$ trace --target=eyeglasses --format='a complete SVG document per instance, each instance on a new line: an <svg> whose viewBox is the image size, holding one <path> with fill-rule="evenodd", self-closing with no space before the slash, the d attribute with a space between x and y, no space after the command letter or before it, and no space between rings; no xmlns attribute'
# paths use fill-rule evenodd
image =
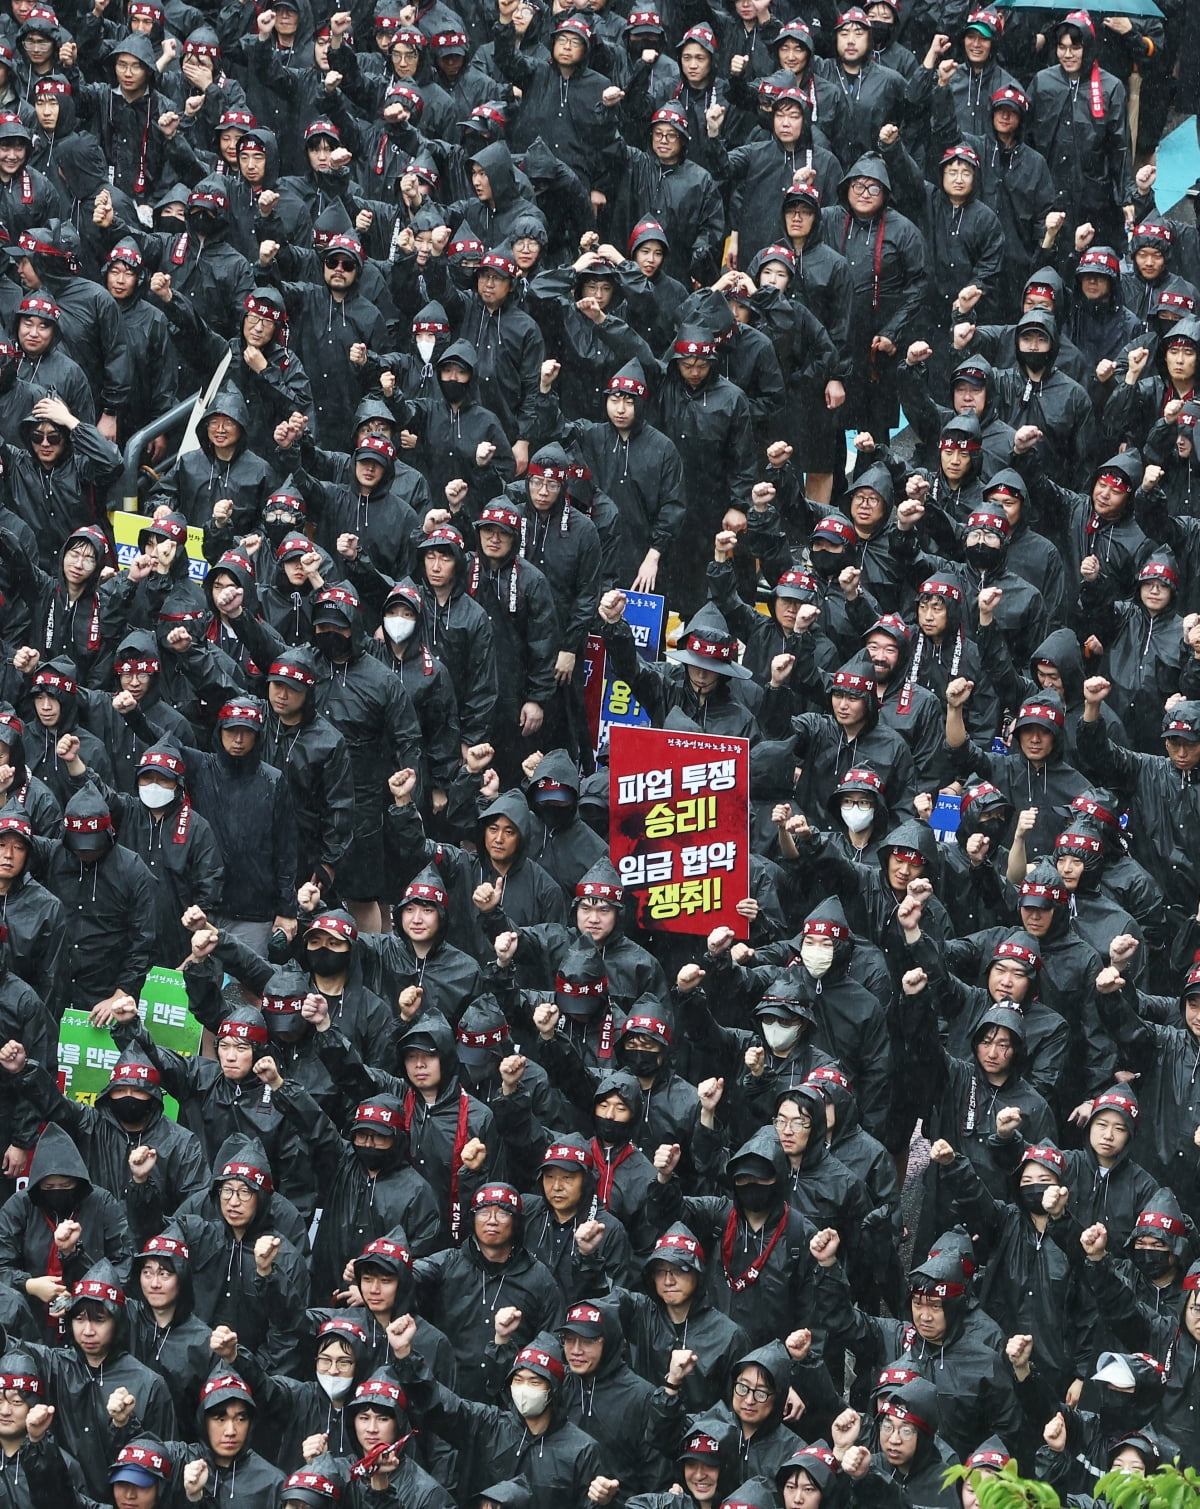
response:
<svg viewBox="0 0 1200 1509"><path fill-rule="evenodd" d="M269 326L274 327L276 321L272 318L254 314L248 314L245 318L245 324L252 329L264 329Z"/></svg>
<svg viewBox="0 0 1200 1509"><path fill-rule="evenodd" d="M557 493L561 488L561 482L556 479L537 477L529 479L529 491L540 493Z"/></svg>
<svg viewBox="0 0 1200 1509"><path fill-rule="evenodd" d="M321 1354L316 1360L316 1373L327 1375L349 1376L353 1374L355 1367L355 1362L353 1358L336 1358Z"/></svg>
<svg viewBox="0 0 1200 1509"><path fill-rule="evenodd" d="M808 1115L801 1115L794 1117L789 1117L778 1115L772 1119L775 1128L782 1131L792 1131L812 1127L812 1118Z"/></svg>
<svg viewBox="0 0 1200 1509"><path fill-rule="evenodd" d="M881 197L883 190L881 185L873 180L857 179L851 182L849 186L850 191L870 199Z"/></svg>
<svg viewBox="0 0 1200 1509"><path fill-rule="evenodd" d="M916 1427L908 1423L899 1423L886 1418L879 1423L879 1433L881 1438L894 1438L904 1441L912 1441L916 1436Z"/></svg>
<svg viewBox="0 0 1200 1509"><path fill-rule="evenodd" d="M733 1385L733 1391L736 1396L743 1399L750 1398L757 1403L765 1403L774 1397L774 1391L760 1387L754 1387L740 1380Z"/></svg>
<svg viewBox="0 0 1200 1509"><path fill-rule="evenodd" d="M325 267L330 269L346 271L357 271L357 263L348 257L340 256L332 256L325 259Z"/></svg>

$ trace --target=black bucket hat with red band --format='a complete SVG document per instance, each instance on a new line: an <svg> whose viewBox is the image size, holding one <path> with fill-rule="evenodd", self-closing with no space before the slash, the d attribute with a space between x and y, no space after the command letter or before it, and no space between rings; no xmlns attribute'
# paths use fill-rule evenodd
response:
<svg viewBox="0 0 1200 1509"><path fill-rule="evenodd" d="M66 848L76 853L108 848L117 842L110 810L98 791L90 786L86 786L71 797L64 812L62 842Z"/></svg>
<svg viewBox="0 0 1200 1509"><path fill-rule="evenodd" d="M720 611L711 604L706 604L695 615L680 635L675 649L666 652L666 658L672 662L712 671L734 679L751 679L751 673L737 662L738 642Z"/></svg>
<svg viewBox="0 0 1200 1509"><path fill-rule="evenodd" d="M590 1017L607 1006L609 995L609 978L603 955L588 941L570 949L559 964L556 974L555 1002L564 1014L575 1017Z"/></svg>

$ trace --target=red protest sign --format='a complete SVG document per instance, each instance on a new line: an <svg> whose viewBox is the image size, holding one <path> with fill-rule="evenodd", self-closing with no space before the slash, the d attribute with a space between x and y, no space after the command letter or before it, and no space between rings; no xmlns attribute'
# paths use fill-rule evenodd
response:
<svg viewBox="0 0 1200 1509"><path fill-rule="evenodd" d="M674 932L704 934L719 926L731 927L739 939L748 938L749 923L735 909L749 893L749 740L738 738L614 725L610 737L610 853L627 892L636 898L639 925Z"/></svg>

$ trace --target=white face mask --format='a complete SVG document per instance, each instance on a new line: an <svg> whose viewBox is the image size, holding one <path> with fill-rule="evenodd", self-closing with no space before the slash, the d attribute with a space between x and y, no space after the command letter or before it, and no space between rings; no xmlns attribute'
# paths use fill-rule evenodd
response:
<svg viewBox="0 0 1200 1509"><path fill-rule="evenodd" d="M415 345L423 363L428 364L431 360L437 338L431 334L422 334L415 337Z"/></svg>
<svg viewBox="0 0 1200 1509"><path fill-rule="evenodd" d="M318 1374L316 1376L316 1381L321 1388L332 1401L337 1401L347 1397L353 1386L354 1381L352 1377Z"/></svg>
<svg viewBox="0 0 1200 1509"><path fill-rule="evenodd" d="M416 628L416 620L398 613L386 616L382 621L385 634L392 643L399 644L407 642L412 636Z"/></svg>
<svg viewBox="0 0 1200 1509"><path fill-rule="evenodd" d="M805 969L815 978L820 978L829 970L833 962L833 946L825 940L813 941L802 941L800 952L801 961Z"/></svg>
<svg viewBox="0 0 1200 1509"><path fill-rule="evenodd" d="M535 1418L546 1412L550 1392L544 1387L527 1384L512 1383L509 1389L515 1407L523 1418Z"/></svg>
<svg viewBox="0 0 1200 1509"><path fill-rule="evenodd" d="M844 802L840 807L840 813L843 821L850 832L857 833L863 832L873 824L875 813L873 808L863 808Z"/></svg>
<svg viewBox="0 0 1200 1509"><path fill-rule="evenodd" d="M176 792L173 787L168 787L155 783L146 784L138 783L138 794L142 803L151 810L160 810L170 804L174 799Z"/></svg>
<svg viewBox="0 0 1200 1509"><path fill-rule="evenodd" d="M778 1020L767 1020L762 1023L762 1034L770 1049L776 1053L788 1053L799 1039L801 1032L801 1025L790 1026Z"/></svg>

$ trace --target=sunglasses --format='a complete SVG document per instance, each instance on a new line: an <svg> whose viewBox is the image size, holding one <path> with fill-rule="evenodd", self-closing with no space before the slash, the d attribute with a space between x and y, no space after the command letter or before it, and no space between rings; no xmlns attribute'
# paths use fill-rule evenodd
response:
<svg viewBox="0 0 1200 1509"><path fill-rule="evenodd" d="M32 437L35 443L46 445L60 443L64 437L60 431L40 431L34 431Z"/></svg>
<svg viewBox="0 0 1200 1509"><path fill-rule="evenodd" d="M335 255L325 259L325 267L333 270L352 271L357 271L357 263L348 257Z"/></svg>

